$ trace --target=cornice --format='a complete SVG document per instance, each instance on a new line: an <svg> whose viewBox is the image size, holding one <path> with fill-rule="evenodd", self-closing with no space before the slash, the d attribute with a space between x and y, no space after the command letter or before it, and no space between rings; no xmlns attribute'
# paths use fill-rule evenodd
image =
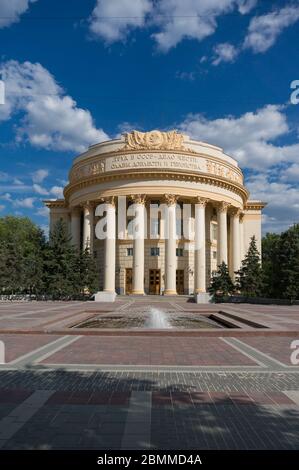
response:
<svg viewBox="0 0 299 470"><path fill-rule="evenodd" d="M116 173L114 172L109 172L95 176L95 177L90 176L77 182L70 183L65 187L64 192L65 199L68 200L73 193L79 190L96 184L100 184L105 182L116 181L127 179L142 179L146 180L153 179L162 179L192 182L197 182L226 189L240 196L245 204L246 203L250 194L244 186L236 182L234 182L222 177L213 175L206 173L196 174L192 172L181 171L177 169L172 171L162 169L154 171L148 170L132 169L129 171Z"/></svg>
<svg viewBox="0 0 299 470"><path fill-rule="evenodd" d="M49 208L67 208L67 205L65 200L63 199L59 199L55 200L43 200L43 203Z"/></svg>
<svg viewBox="0 0 299 470"><path fill-rule="evenodd" d="M246 211L255 210L262 210L267 204L266 202L260 201L247 201L247 202L244 207L245 212Z"/></svg>

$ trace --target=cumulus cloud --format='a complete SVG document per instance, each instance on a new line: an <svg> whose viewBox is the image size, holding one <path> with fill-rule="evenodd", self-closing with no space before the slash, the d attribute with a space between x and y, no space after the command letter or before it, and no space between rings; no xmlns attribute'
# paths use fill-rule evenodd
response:
<svg viewBox="0 0 299 470"><path fill-rule="evenodd" d="M214 33L217 27L217 17L237 9L240 14L247 14L255 5L258 0L151 0L98 0L90 18L90 30L94 36L100 37L108 43L119 41L124 41L133 29L147 27L151 27L157 30L152 36L155 40L160 51L166 52L184 39L195 39L200 41L206 37Z"/></svg>
<svg viewBox="0 0 299 470"><path fill-rule="evenodd" d="M40 208L35 212L36 213L34 214L39 216L48 218L49 216L49 211L48 207L45 206Z"/></svg>
<svg viewBox="0 0 299 470"><path fill-rule="evenodd" d="M34 185L33 183L33 188L34 192L40 195L48 195L49 193L47 189L36 183Z"/></svg>
<svg viewBox="0 0 299 470"><path fill-rule="evenodd" d="M244 48L249 48L255 53L262 53L269 49L276 41L278 37L283 31L283 30L292 25L299 20L299 6L287 6L281 9L263 15L254 17L249 24L248 31L244 41Z"/></svg>
<svg viewBox="0 0 299 470"><path fill-rule="evenodd" d="M6 103L0 107L0 120L8 120L14 115L21 116L17 130L17 141L29 141L33 146L50 150L73 151L82 152L90 145L108 139L107 134L101 129L96 129L89 111L78 107L76 102L69 96L64 94L63 89L59 86L50 72L40 64L28 62L21 63L11 60L0 64L0 72L6 85Z"/></svg>
<svg viewBox="0 0 299 470"><path fill-rule="evenodd" d="M23 199L17 199L13 201L13 203L14 207L18 207L22 208L31 209L34 207L34 203L36 200L36 198L34 197L27 197Z"/></svg>
<svg viewBox="0 0 299 470"><path fill-rule="evenodd" d="M58 186L54 186L50 189L50 193L56 197L57 198L63 198L63 187Z"/></svg>
<svg viewBox="0 0 299 470"><path fill-rule="evenodd" d="M268 168L283 161L287 162L296 162L298 158L299 144L297 143L290 145L275 145L275 139L283 135L287 135L290 130L282 107L275 105L268 105L254 112L248 112L238 117L228 116L228 117L211 120L206 119L203 115L199 115L190 114L180 125L180 129L194 138L207 141L223 147L225 151L232 155L239 161L241 166L246 168L255 169Z"/></svg>
<svg viewBox="0 0 299 470"><path fill-rule="evenodd" d="M45 180L44 179L48 177L49 173L49 171L45 169L39 169L32 173L32 179L34 183L41 183Z"/></svg>
<svg viewBox="0 0 299 470"><path fill-rule="evenodd" d="M0 5L0 28L8 27L8 26L19 21L21 15L26 12L31 4L38 0L1 0Z"/></svg>
<svg viewBox="0 0 299 470"><path fill-rule="evenodd" d="M145 26L145 16L151 11L153 6L151 0L98 0L90 18L90 31L96 36L103 38L108 43L124 40L131 30L135 28L139 28Z"/></svg>
<svg viewBox="0 0 299 470"><path fill-rule="evenodd" d="M223 43L216 45L214 48L214 57L211 63L215 66L219 65L222 62L234 62L238 54L238 52L237 48L233 45L229 43Z"/></svg>

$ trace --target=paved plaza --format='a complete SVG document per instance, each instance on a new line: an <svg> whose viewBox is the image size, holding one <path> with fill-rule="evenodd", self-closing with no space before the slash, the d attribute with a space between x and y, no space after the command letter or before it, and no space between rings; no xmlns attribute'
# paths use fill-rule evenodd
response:
<svg viewBox="0 0 299 470"><path fill-rule="evenodd" d="M299 449L299 366L290 362L292 340L299 340L299 306L275 306L240 304L196 305L186 297L156 298L119 297L114 304L98 304L91 302L0 302L0 340L5 344L5 363L0 366L0 448L5 449L287 449ZM165 311L188 312L193 315L218 313L243 326L205 330L124 330L94 330L70 327L94 315L109 314L131 314L151 305Z"/></svg>

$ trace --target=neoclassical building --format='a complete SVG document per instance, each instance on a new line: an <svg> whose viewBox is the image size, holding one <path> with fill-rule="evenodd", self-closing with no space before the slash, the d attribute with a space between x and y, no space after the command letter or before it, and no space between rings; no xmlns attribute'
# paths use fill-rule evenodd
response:
<svg viewBox="0 0 299 470"><path fill-rule="evenodd" d="M97 260L99 272L99 291L121 294L156 294L161 295L198 294L203 300L213 272L222 261L227 262L232 277L239 266L248 248L251 236L256 235L259 251L261 247L261 212L266 203L249 199L249 194L244 184L243 175L236 160L223 152L221 148L204 142L192 140L187 136L174 131L168 132L153 131L145 133L135 131L124 134L121 138L100 143L92 146L84 153L75 158L69 176L69 182L64 191L64 199L44 201L50 210L50 231L58 219L62 218L68 225L74 245L83 250L87 245ZM95 234L95 228L101 218L95 209L104 202L105 208L106 226L116 234L115 238L98 239ZM130 224L120 225L120 216L124 216L126 224L133 217L128 208L132 205L144 228L144 236L133 238ZM163 231L164 217L168 218L169 227L183 227L187 219L188 230L183 230L183 236L164 236ZM184 206L189 207L188 217L182 216ZM152 219L150 208L154 208L156 216ZM163 206L163 214L158 209Z"/></svg>

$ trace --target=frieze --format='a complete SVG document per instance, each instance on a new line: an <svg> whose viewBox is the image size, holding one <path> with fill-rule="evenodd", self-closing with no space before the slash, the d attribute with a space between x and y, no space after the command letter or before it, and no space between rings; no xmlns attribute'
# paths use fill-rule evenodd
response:
<svg viewBox="0 0 299 470"><path fill-rule="evenodd" d="M83 165L78 168L74 168L71 174L71 183L90 177L97 176L104 173L117 171L141 169L170 170L184 170L196 173L206 173L224 178L237 183L242 184L242 178L238 172L225 165L218 164L200 156L196 156L176 153L143 152L145 153L127 153L110 156L95 162Z"/></svg>

